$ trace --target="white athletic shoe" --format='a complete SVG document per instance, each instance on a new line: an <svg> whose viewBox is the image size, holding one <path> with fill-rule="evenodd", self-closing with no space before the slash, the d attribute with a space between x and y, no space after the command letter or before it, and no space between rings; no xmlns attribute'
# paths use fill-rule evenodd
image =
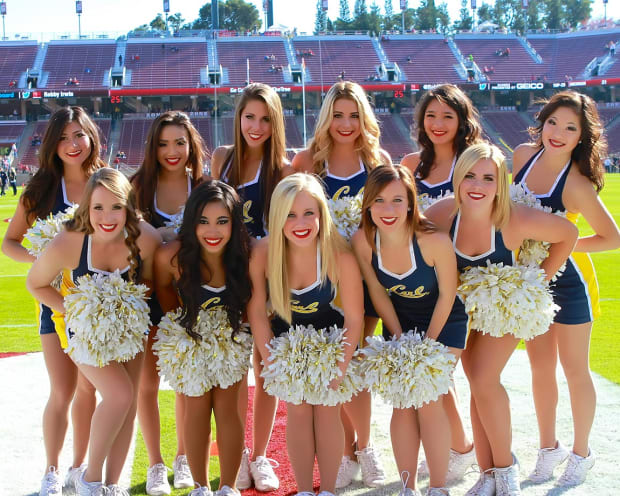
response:
<svg viewBox="0 0 620 496"><path fill-rule="evenodd" d="M217 492L216 490L215 496L240 496L240 493L238 489L232 488L227 485L223 485Z"/></svg>
<svg viewBox="0 0 620 496"><path fill-rule="evenodd" d="M236 482L236 487L240 490L244 490L250 488L252 485L252 479L250 469L250 449L246 447L243 451L239 471Z"/></svg>
<svg viewBox="0 0 620 496"><path fill-rule="evenodd" d="M334 494L328 491L322 491L316 496L335 496Z"/></svg>
<svg viewBox="0 0 620 496"><path fill-rule="evenodd" d="M63 492L67 494L73 494L77 493L77 485L79 480L86 469L86 464L82 464L80 467L74 468L70 468L67 473L65 477L63 488Z"/></svg>
<svg viewBox="0 0 620 496"><path fill-rule="evenodd" d="M129 492L125 489L116 484L112 484L107 487L108 491L107 495L110 496L130 496Z"/></svg>
<svg viewBox="0 0 620 496"><path fill-rule="evenodd" d="M306 491L302 491L304 492L299 492L294 495L296 496L316 496L316 494L312 492Z"/></svg>
<svg viewBox="0 0 620 496"><path fill-rule="evenodd" d="M361 472L363 483L368 487L379 487L385 483L385 473L377 452L372 447L368 446L362 450L354 452L358 458L359 463L361 467Z"/></svg>
<svg viewBox="0 0 620 496"><path fill-rule="evenodd" d="M448 471L446 475L446 482L448 485L452 485L462 480L469 469L476 464L475 450L473 447L469 452L463 453L450 449L450 454L449 458ZM418 477L424 478L429 476L429 471L426 459L420 462L418 469Z"/></svg>
<svg viewBox="0 0 620 496"><path fill-rule="evenodd" d="M465 496L495 496L496 492L496 482L494 473L492 468L488 470L480 473L479 479L476 482L473 487L469 489Z"/></svg>
<svg viewBox="0 0 620 496"><path fill-rule="evenodd" d="M595 465L595 454L590 448L589 451L588 456L584 458L571 452L568 461L566 469L562 476L558 479L557 484L559 486L572 486L581 484L585 481L588 471Z"/></svg>
<svg viewBox="0 0 620 496"><path fill-rule="evenodd" d="M168 480L168 468L162 463L158 463L149 468L147 472L146 491L149 496L161 496L168 495L172 492Z"/></svg>
<svg viewBox="0 0 620 496"><path fill-rule="evenodd" d="M250 469L252 477L254 481L255 488L260 491L265 492L276 490L279 488L279 481L273 469L278 467L279 463L275 460L267 458L263 456L258 456L255 461L250 463Z"/></svg>
<svg viewBox="0 0 620 496"><path fill-rule="evenodd" d="M519 465L513 454L513 463L511 466L503 468L494 468L496 487L496 496L521 496Z"/></svg>
<svg viewBox="0 0 620 496"><path fill-rule="evenodd" d="M429 487L427 491L426 496L450 496L449 490L445 487L441 488Z"/></svg>
<svg viewBox="0 0 620 496"><path fill-rule="evenodd" d="M55 466L50 466L47 472L42 480L39 495L42 496L62 496L62 484L60 475Z"/></svg>
<svg viewBox="0 0 620 496"><path fill-rule="evenodd" d="M196 482L197 487L191 491L188 495L189 496L213 496L213 494L209 487L203 486L199 486Z"/></svg>
<svg viewBox="0 0 620 496"><path fill-rule="evenodd" d="M338 489L346 487L351 484L354 479L359 475L360 470L360 466L358 462L351 460L350 456L343 456L338 472L336 481L335 488Z"/></svg>
<svg viewBox="0 0 620 496"><path fill-rule="evenodd" d="M536 465L534 469L527 479L535 483L542 483L547 481L553 477L553 470L569 458L569 450L565 448L558 440L556 448L544 448L539 450Z"/></svg>
<svg viewBox="0 0 620 496"><path fill-rule="evenodd" d="M109 493L108 488L101 482L88 482L84 480L84 471L78 481L77 488L77 492L78 496L107 496Z"/></svg>
<svg viewBox="0 0 620 496"><path fill-rule="evenodd" d="M399 493L399 496L422 496L421 492L415 489L409 488L405 486L408 482L410 475L408 471L403 471L400 476L402 487Z"/></svg>
<svg viewBox="0 0 620 496"><path fill-rule="evenodd" d="M190 488L194 487L194 483L189 465L187 459L186 455L180 455L176 457L173 463L174 480L173 484L176 489L184 488Z"/></svg>

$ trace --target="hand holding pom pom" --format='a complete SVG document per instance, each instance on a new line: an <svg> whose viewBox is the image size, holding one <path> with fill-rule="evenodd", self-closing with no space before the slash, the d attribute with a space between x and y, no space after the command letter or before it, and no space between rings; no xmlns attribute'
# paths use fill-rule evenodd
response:
<svg viewBox="0 0 620 496"><path fill-rule="evenodd" d="M337 199L328 199L328 205L332 218L339 232L345 239L350 240L352 236L357 230L361 221L362 195L359 194L355 196L344 196Z"/></svg>

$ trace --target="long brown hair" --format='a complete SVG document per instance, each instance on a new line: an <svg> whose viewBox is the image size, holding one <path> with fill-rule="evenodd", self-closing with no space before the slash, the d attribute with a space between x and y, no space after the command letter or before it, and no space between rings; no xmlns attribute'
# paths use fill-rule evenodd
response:
<svg viewBox="0 0 620 496"><path fill-rule="evenodd" d="M126 211L126 220L124 228L126 232L125 243L131 253L127 258L130 268L129 276L132 281L136 281L140 275L137 273L139 256L139 249L137 245L137 239L140 235L139 218L136 208L135 192L128 180L121 172L110 168L102 168L93 173L87 183L78 207L73 218L65 223L66 229L70 231L82 232L88 235L94 232L90 219L90 205L94 190L100 186L111 192L121 203Z"/></svg>
<svg viewBox="0 0 620 496"><path fill-rule="evenodd" d="M394 181L400 181L405 187L407 194L408 209L407 214L407 226L412 237L418 232L433 232L436 230L434 225L428 220L420 214L418 206L416 184L413 176L410 170L406 167L398 165L382 165L372 170L368 176L363 194L361 227L368 243L374 252L376 249L374 240L377 227L372 219L370 210L376 198L387 185Z"/></svg>
<svg viewBox="0 0 620 496"><path fill-rule="evenodd" d="M415 173L422 179L428 177L435 159L434 145L424 129L424 119L427 108L432 101L436 100L447 105L456 112L458 119L458 127L456 135L453 141L453 150L457 159L467 147L481 140L482 130L479 120L479 115L468 96L456 86L451 84L444 84L427 91L418 104L415 114L415 129L418 135L412 136L421 148L420 155L420 163Z"/></svg>
<svg viewBox="0 0 620 496"><path fill-rule="evenodd" d="M142 164L138 170L131 178L131 182L136 189L137 204L138 208L143 214L146 220L150 222L154 208L154 197L157 186L159 174L161 167L157 158L160 136L164 127L171 125L179 126L185 129L188 135L189 149L189 154L186 167L191 169L193 187L200 183L203 175L203 164L207 154L206 146L200 134L191 122L187 114L177 111L168 111L159 115L153 122L149 130L145 146L145 155Z"/></svg>
<svg viewBox="0 0 620 496"><path fill-rule="evenodd" d="M65 129L71 122L76 122L88 137L90 142L91 151L82 164L82 171L89 177L94 171L107 165L100 159L100 139L97 127L82 107L62 107L51 115L39 151L39 169L25 187L22 197L26 211L26 217L29 224L37 218L44 218L51 212L59 185L63 176L64 168L63 163L57 153L58 144Z"/></svg>
<svg viewBox="0 0 620 496"><path fill-rule="evenodd" d="M563 91L555 94L548 100L542 100L544 107L535 115L539 125L529 128L528 132L538 146L542 146L542 130L546 121L559 107L566 107L572 109L580 119L581 135L578 143L571 153L571 159L577 166L581 174L588 178L595 186L598 193L604 187L604 169L601 158L606 156L607 144L603 131L603 125L601 121L594 101L586 95L572 91Z"/></svg>
<svg viewBox="0 0 620 496"><path fill-rule="evenodd" d="M271 135L264 143L262 165L259 180L264 208L264 217L268 220L272 193L282 176L281 172L286 160L286 148L284 118L282 106L280 98L273 88L265 84L259 83L252 83L243 90L236 105L234 121L234 143L225 158L224 164L232 163L225 178L221 178L236 189L240 185L244 158L248 146L241 132L241 116L247 104L251 101L259 101L265 104L271 125Z"/></svg>

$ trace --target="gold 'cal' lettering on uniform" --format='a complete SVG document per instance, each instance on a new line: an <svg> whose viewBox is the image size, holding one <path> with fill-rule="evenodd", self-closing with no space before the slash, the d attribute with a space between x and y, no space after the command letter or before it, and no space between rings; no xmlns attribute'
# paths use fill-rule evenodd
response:
<svg viewBox="0 0 620 496"><path fill-rule="evenodd" d="M204 302L201 306L202 309L211 309L219 303L220 303L221 299L220 297L212 297Z"/></svg>
<svg viewBox="0 0 620 496"><path fill-rule="evenodd" d="M333 199L336 200L337 200L341 197L339 196L346 196L349 192L351 188L349 188L351 187L347 185L338 189L334 195L333 194Z"/></svg>
<svg viewBox="0 0 620 496"><path fill-rule="evenodd" d="M252 206L252 202L253 201L249 200L244 203L243 207L243 211L244 223L249 223L253 222L253 218L250 215L250 210Z"/></svg>
<svg viewBox="0 0 620 496"><path fill-rule="evenodd" d="M308 314L317 312L318 308L319 302L314 302L306 306L302 306L298 300L291 300L291 308L293 312L304 314Z"/></svg>
<svg viewBox="0 0 620 496"><path fill-rule="evenodd" d="M425 290L424 286L419 286L413 291L405 291L406 286L402 285L397 285L390 288L388 291L402 297L407 298L421 298L431 293Z"/></svg>

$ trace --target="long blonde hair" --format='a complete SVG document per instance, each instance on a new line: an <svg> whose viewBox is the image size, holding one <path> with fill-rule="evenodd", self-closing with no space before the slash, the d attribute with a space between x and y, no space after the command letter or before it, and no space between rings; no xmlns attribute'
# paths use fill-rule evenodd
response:
<svg viewBox="0 0 620 496"><path fill-rule="evenodd" d="M359 84L349 81L342 81L334 84L327 93L320 110L313 137L307 148L312 152L313 172L321 177L325 175L325 163L333 148L333 139L328 131L333 120L333 108L336 101L340 99L347 99L356 103L359 114L360 134L355 143L355 147L368 171L382 163L380 152L380 129L377 121L366 94Z"/></svg>
<svg viewBox="0 0 620 496"><path fill-rule="evenodd" d="M289 270L287 263L287 256L288 243L282 231L297 194L304 191L311 195L317 202L320 218L318 240L321 257L320 279L322 284L328 278L333 284L337 284L338 280L337 260L339 252L348 250L347 244L338 232L329 212L327 201L324 190L316 176L304 173L296 173L283 179L276 187L273 194L272 203L273 207L270 211L269 218L270 233L269 234L267 279L272 308L286 321L290 323L292 319L290 299Z"/></svg>
<svg viewBox="0 0 620 496"><path fill-rule="evenodd" d="M135 191L126 177L119 171L109 168L101 168L94 172L90 177L86 185L78 207L73 218L65 223L67 231L73 231L82 232L88 235L94 232L90 219L89 211L93 192L99 186L103 187L112 193L120 202L126 210L126 222L124 227L126 231L125 243L131 253L127 258L130 268L129 276L131 280L137 280L139 274L137 273L139 262L139 249L136 241L140 234L139 221L136 205Z"/></svg>
<svg viewBox="0 0 620 496"><path fill-rule="evenodd" d="M481 142L468 147L459 158L456 163L453 176L453 182L455 193L455 205L457 210L461 207L460 186L466 175L480 160L489 159L497 166L497 191L494 200L492 216L493 222L496 227L500 229L508 222L512 206L512 202L510 198L508 172L505 157L501 151L495 146L486 142Z"/></svg>

